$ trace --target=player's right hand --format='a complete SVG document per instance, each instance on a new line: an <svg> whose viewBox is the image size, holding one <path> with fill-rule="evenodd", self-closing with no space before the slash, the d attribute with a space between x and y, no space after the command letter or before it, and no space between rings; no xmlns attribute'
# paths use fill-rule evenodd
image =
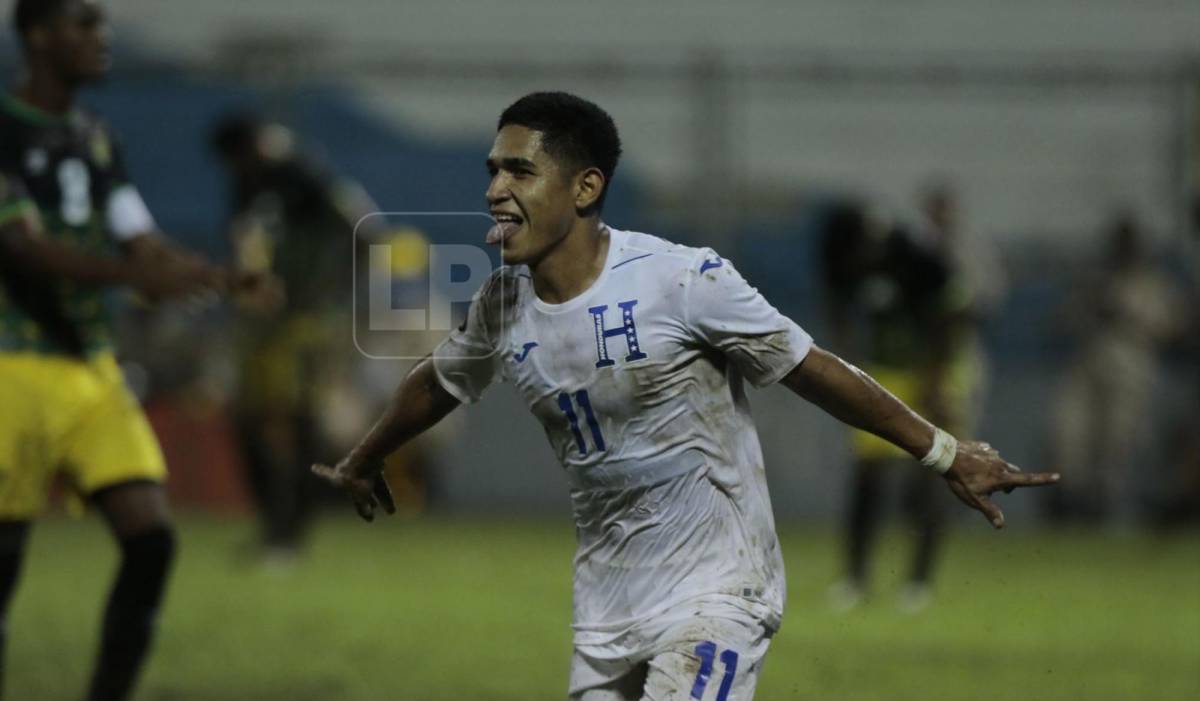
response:
<svg viewBox="0 0 1200 701"><path fill-rule="evenodd" d="M382 507L387 514L395 514L396 508L390 489L382 471L371 471L371 475L363 476L357 466L348 459L344 459L332 468L322 464L313 464L312 469L313 473L333 485L349 493L359 516L368 522L373 521L376 509Z"/></svg>

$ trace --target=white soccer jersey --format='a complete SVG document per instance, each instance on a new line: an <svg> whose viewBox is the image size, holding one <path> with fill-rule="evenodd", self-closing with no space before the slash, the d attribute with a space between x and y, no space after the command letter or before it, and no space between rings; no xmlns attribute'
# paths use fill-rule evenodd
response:
<svg viewBox="0 0 1200 701"><path fill-rule="evenodd" d="M440 383L461 402L474 402L497 375L515 385L543 427L568 477L577 529L574 584L575 645L604 646L662 616L690 615L706 606L737 607L777 627L785 598L784 572L768 496L761 450L744 391L743 377L758 387L775 382L799 364L813 345L810 336L778 312L723 259L711 250L676 245L654 236L611 229L607 263L589 290L562 304L548 304L537 298L526 266L505 267L493 275L475 296L465 324L446 339L433 354Z"/></svg>

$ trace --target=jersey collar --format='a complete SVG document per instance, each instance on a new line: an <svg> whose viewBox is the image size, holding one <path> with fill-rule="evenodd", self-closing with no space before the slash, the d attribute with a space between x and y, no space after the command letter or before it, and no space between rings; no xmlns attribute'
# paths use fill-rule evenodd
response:
<svg viewBox="0 0 1200 701"><path fill-rule="evenodd" d="M0 96L0 107L14 116L23 120L38 125L55 126L66 124L75 114L74 108L62 115L56 115L29 104L9 92Z"/></svg>

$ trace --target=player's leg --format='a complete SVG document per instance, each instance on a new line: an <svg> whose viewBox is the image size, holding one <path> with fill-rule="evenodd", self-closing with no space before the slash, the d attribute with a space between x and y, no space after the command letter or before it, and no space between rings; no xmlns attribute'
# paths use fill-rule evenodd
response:
<svg viewBox="0 0 1200 701"><path fill-rule="evenodd" d="M770 633L761 623L750 620L735 620L722 618L694 619L678 629L678 639L649 661L646 681L641 701L751 701L770 641Z"/></svg>
<svg viewBox="0 0 1200 701"><path fill-rule="evenodd" d="M156 482L140 481L120 484L103 488L92 495L93 502L103 515L120 547L120 564L106 607L102 627L100 648L87 699L91 701L107 701L127 698L137 678L153 639L159 609L175 550L175 541L164 488Z"/></svg>
<svg viewBox="0 0 1200 701"><path fill-rule="evenodd" d="M293 424L296 428L296 452L299 459L292 466L293 502L288 524L288 540L295 549L304 546L314 516L317 496L323 484L310 468L313 463L323 462L337 458L322 450L324 443L314 407L306 406L302 412L293 417Z"/></svg>
<svg viewBox="0 0 1200 701"><path fill-rule="evenodd" d="M286 539L292 550L299 550L304 544L312 524L318 497L325 484L308 468L313 464L335 460L343 453L331 445L321 419L322 411L328 407L338 370L339 342L346 327L337 318L314 313L299 315L292 324L290 345L299 371L294 380L295 396L290 417L294 439L294 459L289 463L290 475L291 502L286 524Z"/></svg>
<svg viewBox="0 0 1200 701"><path fill-rule="evenodd" d="M136 400L127 389L120 371L111 355L101 355L88 362L87 368L96 399L65 441L63 462L76 487L103 515L120 548L120 564L104 613L99 652L87 699L104 701L126 698L137 677L150 644L175 545L164 487L165 463L156 438Z"/></svg>
<svg viewBox="0 0 1200 701"><path fill-rule="evenodd" d="M855 463L849 497L850 503L847 512L847 572L849 580L857 586L865 589L869 576L869 562L870 552L878 533L881 520L881 504L884 474L882 460L861 459Z"/></svg>
<svg viewBox="0 0 1200 701"><path fill-rule="evenodd" d="M74 382L79 378L68 363L29 354L0 352L0 383L3 399L0 403L0 698L3 694L9 610L20 574L30 525L43 509L47 485L58 457L57 449L62 429L71 421L71 413L58 400L64 395L79 403L86 394Z"/></svg>
<svg viewBox="0 0 1200 701"><path fill-rule="evenodd" d="M14 590L18 581L30 525L28 521L0 521L0 698L3 698L4 682L5 678L8 623L8 612Z"/></svg>
<svg viewBox="0 0 1200 701"><path fill-rule="evenodd" d="M264 543L267 526L266 510L271 502L270 496L271 484L269 471L270 467L263 441L260 436L259 429L260 422L257 416L251 412L237 411L235 415L236 432L243 465L245 483L253 500L255 511L259 518Z"/></svg>
<svg viewBox="0 0 1200 701"><path fill-rule="evenodd" d="M259 429L266 485L263 511L264 543L270 549L291 550L294 546L294 516L297 507L296 466L300 464L300 456L297 447L298 442L297 427L290 414L283 412L274 412L262 417Z"/></svg>
<svg viewBox="0 0 1200 701"><path fill-rule="evenodd" d="M926 607L932 598L931 580L940 546L944 539L946 508L943 481L920 466L911 465L906 480L905 505L915 536L912 564L908 583L901 595L899 606L903 611L914 613Z"/></svg>
<svg viewBox="0 0 1200 701"><path fill-rule="evenodd" d="M829 591L829 604L835 610L846 611L857 607L865 597L869 583L869 566L870 550L879 529L883 472L879 461L859 458L855 460L852 469L851 481L846 497L843 544L845 561L843 579L833 585Z"/></svg>
<svg viewBox="0 0 1200 701"><path fill-rule="evenodd" d="M883 502L889 470L897 460L908 459L908 455L886 441L868 432L852 431L851 445L855 458L844 521L846 570L845 579L830 590L830 604L836 610L847 610L857 606L865 596L869 586L870 568L870 554L882 524ZM914 372L880 365L867 367L867 372L897 397L911 405L918 392L918 378Z"/></svg>
<svg viewBox="0 0 1200 701"><path fill-rule="evenodd" d="M944 540L951 500L942 480L925 468L905 460L905 506L915 537L913 556L908 584L902 592L898 604L902 612L915 613L925 608L932 599L932 577L941 545ZM928 411L947 431L962 438L974 437L982 402L985 362L976 352L967 348L954 359L948 379L941 387L941 401L937 411Z"/></svg>
<svg viewBox="0 0 1200 701"><path fill-rule="evenodd" d="M305 501L308 497L306 479L313 477L306 467L316 460L307 447L314 436L314 427L303 419L307 384L316 381L305 373L303 333L298 332L294 320L277 322L248 349L242 360L242 381L238 400L240 437L257 503L265 557L274 563L293 558L302 536L308 511Z"/></svg>

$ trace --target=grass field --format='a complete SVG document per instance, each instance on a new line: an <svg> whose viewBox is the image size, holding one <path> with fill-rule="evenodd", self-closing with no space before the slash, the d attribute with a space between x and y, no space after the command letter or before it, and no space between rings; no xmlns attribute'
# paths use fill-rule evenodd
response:
<svg viewBox="0 0 1200 701"><path fill-rule="evenodd" d="M235 552L251 531L245 522L193 517L181 520L182 551L154 659L136 698L144 700L530 700L563 698L570 650L570 562L573 532L569 523L431 519L414 522L387 521L368 527L346 518L322 522L309 559L291 572L253 570L236 564ZM1136 700L1200 698L1200 540L1193 534L1163 539L1012 531L996 535L982 525L960 529L948 544L937 603L919 616L903 616L892 606L908 544L891 535L880 552L877 599L846 615L827 611L823 594L836 573L836 543L827 529L785 529L782 534L791 587L785 627L776 638L760 683L759 699L839 699L1035 701L1041 699ZM78 699L91 661L99 611L115 556L96 521L50 520L38 525L10 624L8 700Z"/></svg>

